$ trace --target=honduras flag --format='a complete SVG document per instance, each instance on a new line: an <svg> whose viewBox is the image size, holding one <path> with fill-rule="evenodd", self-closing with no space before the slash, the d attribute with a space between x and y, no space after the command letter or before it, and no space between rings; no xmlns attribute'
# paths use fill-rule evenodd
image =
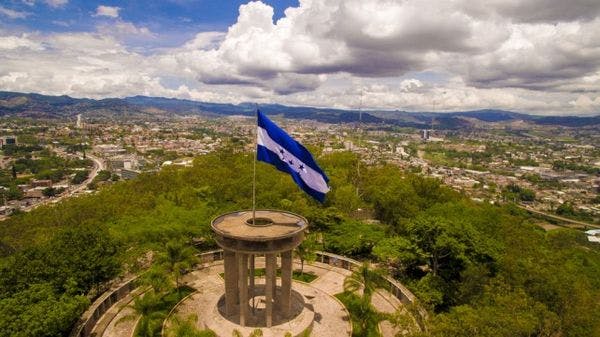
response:
<svg viewBox="0 0 600 337"><path fill-rule="evenodd" d="M316 163L309 151L302 145L296 141L283 130L270 120L261 112L257 111L258 118L257 141L257 159L273 165L278 169L291 175L297 185L303 190L314 198L321 202L325 200L325 195L330 189L327 183L329 179Z"/></svg>

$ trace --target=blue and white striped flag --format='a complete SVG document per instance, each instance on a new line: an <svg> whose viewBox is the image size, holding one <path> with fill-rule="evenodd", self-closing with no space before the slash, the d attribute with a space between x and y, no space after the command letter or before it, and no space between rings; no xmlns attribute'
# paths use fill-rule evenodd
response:
<svg viewBox="0 0 600 337"><path fill-rule="evenodd" d="M261 112L257 111L258 119L257 142L257 159L273 165L278 169L291 175L297 185L307 193L320 202L324 202L325 195L330 189L327 183L329 179L317 164L311 154L303 145L296 141L283 130L270 120Z"/></svg>

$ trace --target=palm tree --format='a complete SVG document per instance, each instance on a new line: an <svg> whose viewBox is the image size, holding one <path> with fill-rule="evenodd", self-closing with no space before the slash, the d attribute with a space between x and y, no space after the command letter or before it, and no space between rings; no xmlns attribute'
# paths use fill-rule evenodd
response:
<svg viewBox="0 0 600 337"><path fill-rule="evenodd" d="M250 337L262 337L263 335L263 333L261 329L254 329L249 336Z"/></svg>
<svg viewBox="0 0 600 337"><path fill-rule="evenodd" d="M165 251L158 256L158 264L166 269L174 277L177 289L179 289L180 283L180 278L184 271L192 267L196 263L197 259L192 248L186 245L182 242L173 240L168 242L165 247Z"/></svg>
<svg viewBox="0 0 600 337"><path fill-rule="evenodd" d="M140 277L141 284L145 286L149 286L155 294L164 293L168 291L172 286L171 281L168 276L165 270L160 266L154 266L145 273Z"/></svg>
<svg viewBox="0 0 600 337"><path fill-rule="evenodd" d="M203 330L199 330L196 325L198 319L197 315L192 314L188 316L184 319L177 316L173 316L173 334L166 333L166 336L183 337L217 337L216 333L209 329Z"/></svg>
<svg viewBox="0 0 600 337"><path fill-rule="evenodd" d="M155 323L161 321L163 314L157 311L157 309L160 305L160 297L151 290L143 294L138 295L130 306L134 312L130 314L125 315L118 320L115 324L119 324L125 321L129 321L137 319L139 317L140 319L136 326L136 336L143 337L149 337L154 336L155 332L160 328L160 324Z"/></svg>
<svg viewBox="0 0 600 337"><path fill-rule="evenodd" d="M363 294L362 296L369 304L373 294L376 289L385 287L383 271L377 268L373 269L369 262L364 262L360 267L352 272L344 281L344 291L355 293L362 289Z"/></svg>
<svg viewBox="0 0 600 337"><path fill-rule="evenodd" d="M344 291L350 294L352 294L345 303L351 315L355 330L352 335L361 336L381 336L377 329L378 323L385 318L382 314L377 311L372 304L372 296L376 289L385 287L385 279L382 269L372 268L369 262L364 262L360 267L352 272L344 281ZM362 290L362 296L355 294Z"/></svg>
<svg viewBox="0 0 600 337"><path fill-rule="evenodd" d="M263 332L262 330L257 328L258 329L254 329L250 334L249 337L261 337L263 336ZM235 329L232 332L232 336L235 337L243 337L243 335L239 330Z"/></svg>

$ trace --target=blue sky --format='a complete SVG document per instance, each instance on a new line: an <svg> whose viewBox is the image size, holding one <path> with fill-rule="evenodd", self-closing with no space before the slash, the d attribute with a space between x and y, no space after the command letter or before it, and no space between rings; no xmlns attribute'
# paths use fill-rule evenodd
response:
<svg viewBox="0 0 600 337"><path fill-rule="evenodd" d="M147 95L229 103L250 102L347 108L363 107L415 111L451 111L487 108L497 108L537 114L600 114L600 1L582 0L489 0L480 2L467 0L283 0L279 1L179 0L158 1L4 0L0 3L0 91L17 91L96 98Z"/></svg>
<svg viewBox="0 0 600 337"><path fill-rule="evenodd" d="M54 32L92 32L96 30L97 25L113 21L111 17L96 15L98 6L107 6L119 8L119 18L124 21L132 23L137 26L144 26L165 38L148 41L147 47L151 48L153 42L160 46L178 44L202 31L224 31L237 20L239 6L249 1L227 0L182 0L148 1L143 0L129 1L98 1L72 0L60 5L52 5L42 0L32 1L9 0L1 5L7 9L24 14L22 18L0 20L0 26L8 29L41 31L49 33ZM274 21L284 16L284 10L289 7L298 6L298 0L263 1L274 8Z"/></svg>

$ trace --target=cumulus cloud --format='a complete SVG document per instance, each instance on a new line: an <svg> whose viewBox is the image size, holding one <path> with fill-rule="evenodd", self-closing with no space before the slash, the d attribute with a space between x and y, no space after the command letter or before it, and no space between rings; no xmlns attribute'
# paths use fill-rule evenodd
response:
<svg viewBox="0 0 600 337"><path fill-rule="evenodd" d="M99 5L96 10L95 16L104 16L114 18L118 18L119 16L120 7L111 6Z"/></svg>
<svg viewBox="0 0 600 337"><path fill-rule="evenodd" d="M463 0L462 7L471 14L488 16L494 14L511 19L517 22L524 23L555 22L582 20L591 20L596 18L600 13L600 2L593 0L571 0L567 1L559 0L490 0L483 2L475 2L468 0Z"/></svg>
<svg viewBox="0 0 600 337"><path fill-rule="evenodd" d="M187 69L195 73L198 79L205 83L257 83L268 86L271 79L282 78L281 74L316 75L344 72L366 77L398 76L410 71L424 70L443 53L459 53L473 55L486 50L510 36L510 31L500 25L471 20L469 16L450 7L443 2L437 7L418 1L406 2L342 0L301 1L299 8L287 8L285 17L273 23L273 8L261 2L252 2L241 6L237 22L229 28L219 45L209 50L187 51L168 57L182 69ZM289 91L310 89L310 87L291 85Z"/></svg>
<svg viewBox="0 0 600 337"><path fill-rule="evenodd" d="M600 68L600 41L595 37L600 28L600 18L590 22L572 22L553 25L548 24L528 25L514 25L510 37L498 49L475 56L465 64L466 70L466 78L475 85L486 87L520 87L538 90L551 90L573 85L573 82L580 82L580 91L593 88L581 78L596 73Z"/></svg>
<svg viewBox="0 0 600 337"><path fill-rule="evenodd" d="M261 2L251 2L240 6L238 19L224 32L199 32L193 38L177 47L140 52L139 46L146 42L160 39L160 33L119 19L119 7L99 6L95 15L116 18L108 23L100 23L95 33L12 34L0 32L0 90L31 91L79 96L100 97L142 94L224 102L249 101L350 108L358 107L362 98L364 107L394 109L450 111L468 109L495 108L542 113L577 113L598 111L600 107L600 41L597 37L600 27L599 1L573 0L577 5L556 0L540 1L492 0L484 6L470 1L300 0L298 7L287 9L283 17L274 22L274 9Z"/></svg>

